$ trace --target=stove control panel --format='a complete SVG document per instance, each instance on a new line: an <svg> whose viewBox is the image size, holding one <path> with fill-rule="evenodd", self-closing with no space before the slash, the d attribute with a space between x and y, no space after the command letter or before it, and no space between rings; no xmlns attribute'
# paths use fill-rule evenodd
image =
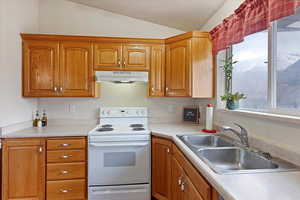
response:
<svg viewBox="0 0 300 200"><path fill-rule="evenodd" d="M146 117L148 116L148 112L147 108L143 107L103 107L101 108L100 109L100 118L135 118Z"/></svg>

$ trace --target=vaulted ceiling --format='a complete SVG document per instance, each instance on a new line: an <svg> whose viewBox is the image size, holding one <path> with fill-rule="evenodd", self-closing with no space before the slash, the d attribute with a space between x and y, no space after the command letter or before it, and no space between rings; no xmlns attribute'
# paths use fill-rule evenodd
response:
<svg viewBox="0 0 300 200"><path fill-rule="evenodd" d="M69 0L71 1L82 4L92 7L98 8L109 11L119 14L143 20L171 27L185 31L194 30L200 29L203 24L223 5L226 0Z"/></svg>

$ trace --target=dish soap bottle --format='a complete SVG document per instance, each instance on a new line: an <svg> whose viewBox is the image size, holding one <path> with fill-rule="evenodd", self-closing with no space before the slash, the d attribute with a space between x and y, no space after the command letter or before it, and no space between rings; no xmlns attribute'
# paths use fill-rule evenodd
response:
<svg viewBox="0 0 300 200"><path fill-rule="evenodd" d="M38 125L39 115L39 111L37 110L33 116L33 127L37 127Z"/></svg>
<svg viewBox="0 0 300 200"><path fill-rule="evenodd" d="M42 125L43 127L47 126L48 122L47 113L46 115L46 110L43 110L42 120L40 121L42 121Z"/></svg>

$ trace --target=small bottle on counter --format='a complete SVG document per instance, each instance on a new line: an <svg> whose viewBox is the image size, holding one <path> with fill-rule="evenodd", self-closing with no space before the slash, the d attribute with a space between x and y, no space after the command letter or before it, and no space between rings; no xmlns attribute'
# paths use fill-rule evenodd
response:
<svg viewBox="0 0 300 200"><path fill-rule="evenodd" d="M48 122L47 113L46 115L46 111L44 108L42 118L41 122L42 120L42 125L43 127L47 126Z"/></svg>
<svg viewBox="0 0 300 200"><path fill-rule="evenodd" d="M38 122L40 118L39 115L39 111L37 110L34 115L33 118L33 127L37 127L38 126Z"/></svg>

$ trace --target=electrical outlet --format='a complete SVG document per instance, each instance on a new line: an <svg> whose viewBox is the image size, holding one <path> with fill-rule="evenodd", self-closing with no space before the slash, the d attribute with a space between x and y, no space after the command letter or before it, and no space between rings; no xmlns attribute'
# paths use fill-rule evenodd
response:
<svg viewBox="0 0 300 200"><path fill-rule="evenodd" d="M69 104L69 112L71 113L75 113L76 111L76 105L74 104Z"/></svg>

